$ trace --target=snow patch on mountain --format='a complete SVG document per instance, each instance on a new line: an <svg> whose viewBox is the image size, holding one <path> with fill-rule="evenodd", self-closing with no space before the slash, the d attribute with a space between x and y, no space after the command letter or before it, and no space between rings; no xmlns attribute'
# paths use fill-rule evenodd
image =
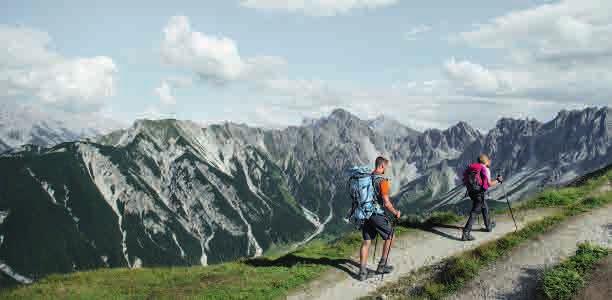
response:
<svg viewBox="0 0 612 300"><path fill-rule="evenodd" d="M313 224L317 229L322 226L322 225L319 219L318 215L317 215L308 209L304 206L300 204L299 205L303 212L307 220Z"/></svg>
<svg viewBox="0 0 612 300"><path fill-rule="evenodd" d="M225 197L225 199L230 206L235 210L245 225L247 230L246 233L250 246L254 247L255 251L254 255L255 257L263 255L263 250L260 246L252 232L251 224L247 221L241 208L240 205L241 200L240 200L234 187L226 184L220 180L209 171L208 168L200 163L198 163L198 169L204 174L208 174L207 178L219 189Z"/></svg>
<svg viewBox="0 0 612 300"><path fill-rule="evenodd" d="M34 281L33 280L18 273L13 270L10 266L6 264L1 260L0 261L0 271L11 278L20 283L25 284L30 284Z"/></svg>
<svg viewBox="0 0 612 300"><path fill-rule="evenodd" d="M207 264L207 257L206 252L207 254L210 250L210 241L214 238L215 234L214 230L209 236L202 240L201 244L202 250L202 255L200 259L201 265L206 266Z"/></svg>
<svg viewBox="0 0 612 300"><path fill-rule="evenodd" d="M127 233L122 224L123 216L123 212L119 212L118 204L123 198L130 199L130 186L126 184L125 179L115 165L105 157L99 153L98 149L88 144L83 143L79 143L79 151L84 161L90 175L106 201L118 218L118 227L122 234L122 244L123 254L127 264L131 267L126 240L127 240Z"/></svg>
<svg viewBox="0 0 612 300"><path fill-rule="evenodd" d="M28 174L36 181L40 184L43 189L49 196L53 204L58 205L58 203L55 197L55 192L51 186L51 185L44 181L38 178L30 168L27 168Z"/></svg>
<svg viewBox="0 0 612 300"><path fill-rule="evenodd" d="M175 244L178 248L180 251L180 253L181 257L185 257L185 253L183 249L178 241L176 237L176 234L174 233L172 233L172 237Z"/></svg>
<svg viewBox="0 0 612 300"><path fill-rule="evenodd" d="M4 211L0 210L0 225L3 224L6 219L9 215L10 211L8 210Z"/></svg>
<svg viewBox="0 0 612 300"><path fill-rule="evenodd" d="M330 213L329 214L326 218L323 223L321 223L317 227L315 223L316 228L315 232L314 232L306 238L300 242L295 244L293 248L296 248L306 244L323 232L323 229L324 231L326 225L331 221L334 215L333 212L333 200L335 193L332 192L332 194L328 203ZM318 219L317 217L317 221L318 223Z"/></svg>
<svg viewBox="0 0 612 300"><path fill-rule="evenodd" d="M65 185L63 186L64 190L65 196L63 203L64 207L68 213L69 215L73 220L74 221L77 228L78 230L79 224L79 218L73 214L72 209L68 204L70 192L68 189L69 188Z"/></svg>
<svg viewBox="0 0 612 300"><path fill-rule="evenodd" d="M133 270L134 269L138 269L142 268L143 264L141 259L137 257L135 257L135 259L132 265Z"/></svg>

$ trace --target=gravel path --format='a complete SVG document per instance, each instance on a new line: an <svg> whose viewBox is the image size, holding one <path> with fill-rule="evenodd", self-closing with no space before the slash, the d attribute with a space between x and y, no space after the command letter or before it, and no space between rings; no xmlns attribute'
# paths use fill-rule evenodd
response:
<svg viewBox="0 0 612 300"><path fill-rule="evenodd" d="M366 282L360 282L355 278L358 271L358 259L353 256L353 262L332 270L313 282L289 295L287 299L353 299L365 296L374 291L385 283L396 281L401 277L421 267L439 262L444 258L475 248L484 242L499 238L508 233L514 231L514 222L507 216L497 216L497 226L494 232L490 233L478 231L479 226L475 224L473 234L478 240L470 242L460 242L461 228L452 226L444 227L435 227L428 231L417 231L417 233L408 233L397 239L391 252L388 262L396 268L393 273L385 275L383 282L379 276L371 276ZM526 223L541 219L554 213L555 209L539 209L522 212L516 216L520 228ZM370 267L374 267L374 263L370 263ZM379 249L382 244L379 240ZM378 248L377 255L381 253Z"/></svg>
<svg viewBox="0 0 612 300"><path fill-rule="evenodd" d="M476 279L471 282L457 294L450 297L452 299L533 299L537 297L536 291L539 283L538 279L543 270L556 264L561 260L574 254L578 243L586 241L606 247L612 247L612 205L607 206L572 218L556 227L550 232L520 246L508 257L497 262L481 272Z"/></svg>
<svg viewBox="0 0 612 300"><path fill-rule="evenodd" d="M612 299L612 255L609 255L602 263L598 265L596 270L591 276L591 278L587 285L577 296L574 300L607 300Z"/></svg>

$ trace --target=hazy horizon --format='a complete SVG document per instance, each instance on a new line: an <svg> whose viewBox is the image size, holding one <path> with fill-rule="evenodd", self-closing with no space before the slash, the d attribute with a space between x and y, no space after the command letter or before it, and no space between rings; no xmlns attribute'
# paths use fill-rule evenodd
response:
<svg viewBox="0 0 612 300"><path fill-rule="evenodd" d="M462 120L481 131L491 129L500 117L551 120L560 110L609 105L612 94L612 44L608 37L612 32L612 4L594 0L539 1L531 0L504 2L479 1L466 4L435 1L419 4L397 0L329 1L234 0L221 2L176 1L152 5L142 2L107 1L93 5L73 0L39 4L33 1L8 1L0 14L0 39L7 47L0 50L0 101L9 105L26 104L44 111L86 119L98 118L113 120L129 126L136 119L173 118L207 124L231 122L269 128L280 128L301 124L303 120L324 117L337 108L343 108L363 119L385 115L417 130L448 127Z"/></svg>

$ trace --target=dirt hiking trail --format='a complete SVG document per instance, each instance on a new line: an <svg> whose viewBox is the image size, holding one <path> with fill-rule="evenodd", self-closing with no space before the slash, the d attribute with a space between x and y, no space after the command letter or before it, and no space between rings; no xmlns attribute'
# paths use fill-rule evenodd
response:
<svg viewBox="0 0 612 300"><path fill-rule="evenodd" d="M576 296L575 300L607 300L612 299L612 255L610 255L600 264L592 275L590 281L584 289Z"/></svg>
<svg viewBox="0 0 612 300"><path fill-rule="evenodd" d="M521 245L508 256L494 263L479 273L479 275L457 294L450 297L450 299L536 299L540 276L545 268L553 266L563 259L573 255L577 248L577 243L588 242L608 248L612 248L612 204L607 206L587 213L572 217L557 226L552 230L540 236Z"/></svg>
<svg viewBox="0 0 612 300"><path fill-rule="evenodd" d="M356 279L359 271L359 259L355 255L352 262L342 266L344 270L336 269L331 270L316 280L292 292L287 298L292 299L353 299L365 296L374 291L385 283L396 281L401 277L424 266L436 264L445 258L472 249L485 242L497 239L515 230L515 226L510 216L496 216L497 227L492 233L484 232L479 229L482 225L475 224L472 234L476 237L476 241L466 242L460 241L462 223L455 226L435 226L427 230L420 230L404 234L396 239L389 258L389 264L394 266L395 270L390 274L386 274L383 282L380 275L375 275L372 269L376 266L371 257L373 249L371 247L369 261L370 275L367 281L361 282ZM558 209L537 209L514 213L520 229L529 222L535 221L554 214ZM382 242L379 241L377 251L376 264L381 251Z"/></svg>

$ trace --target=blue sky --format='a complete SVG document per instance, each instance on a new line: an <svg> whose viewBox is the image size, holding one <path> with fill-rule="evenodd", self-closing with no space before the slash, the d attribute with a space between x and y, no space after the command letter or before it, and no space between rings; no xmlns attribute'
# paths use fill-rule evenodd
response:
<svg viewBox="0 0 612 300"><path fill-rule="evenodd" d="M289 0L160 1L139 1L7 1L0 10L0 41L10 46L0 50L0 101L26 103L50 110L65 110L77 114L102 115L128 123L137 118L173 117L207 123L227 120L255 125L275 127L297 124L304 118L321 117L338 106L365 118L385 114L418 129L448 126L463 119L482 129L491 128L498 117L533 117L547 121L560 109L609 104L612 57L612 6L604 1L469 1L469 5L459 1L346 0L327 1Z"/></svg>

